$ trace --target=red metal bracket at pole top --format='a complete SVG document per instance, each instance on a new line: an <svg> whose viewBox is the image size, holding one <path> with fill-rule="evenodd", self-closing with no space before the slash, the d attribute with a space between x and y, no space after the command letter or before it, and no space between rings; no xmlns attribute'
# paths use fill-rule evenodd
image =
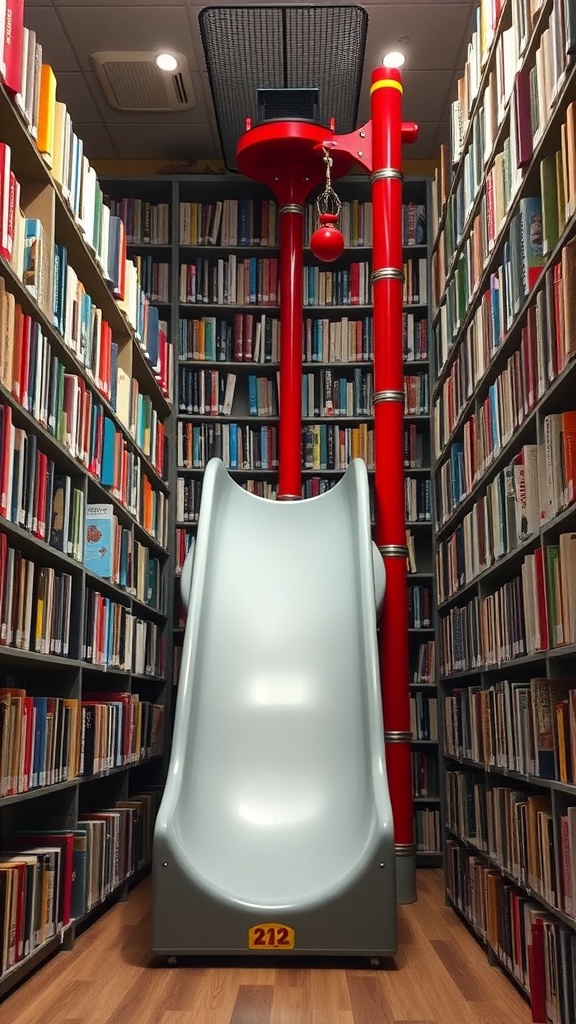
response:
<svg viewBox="0 0 576 1024"><path fill-rule="evenodd" d="M353 132L345 135L337 135L327 138L321 145L328 150L332 150L349 156L371 174L373 168L372 139L372 119L364 125ZM417 141L419 126L413 122L402 122L401 127L401 144L412 144Z"/></svg>

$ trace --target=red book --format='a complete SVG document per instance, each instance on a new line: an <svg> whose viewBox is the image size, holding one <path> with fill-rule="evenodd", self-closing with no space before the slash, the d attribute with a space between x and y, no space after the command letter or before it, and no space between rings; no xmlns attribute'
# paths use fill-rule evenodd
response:
<svg viewBox="0 0 576 1024"><path fill-rule="evenodd" d="M242 342L243 356L243 361L248 362L252 362L253 356L253 338L254 314L245 314L243 320L243 338Z"/></svg>
<svg viewBox="0 0 576 1024"><path fill-rule="evenodd" d="M32 769L33 742L34 736L34 699L30 696L24 696L22 702L22 706L24 741L24 747L22 757L23 791L28 791L30 787L30 781Z"/></svg>
<svg viewBox="0 0 576 1024"><path fill-rule="evenodd" d="M233 355L234 361L242 362L243 356L243 314L237 312L234 316L234 351Z"/></svg>
<svg viewBox="0 0 576 1024"><path fill-rule="evenodd" d="M517 127L517 167L524 167L531 161L533 153L533 137L531 119L530 81L528 68L524 68L516 74L514 85L514 110Z"/></svg>
<svg viewBox="0 0 576 1024"><path fill-rule="evenodd" d="M4 83L8 91L15 95L21 90L24 7L24 0L6 0L3 48L4 48Z"/></svg>
<svg viewBox="0 0 576 1024"><path fill-rule="evenodd" d="M548 650L549 642L546 588L545 583L544 560L544 556L542 547L537 547L534 552L535 562L536 588L536 595L538 612L539 634L540 641L537 650Z"/></svg>
<svg viewBox="0 0 576 1024"><path fill-rule="evenodd" d="M20 403L26 409L28 409L29 395L29 384L30 358L32 331L32 318L27 314L23 314L21 349L20 376Z"/></svg>
<svg viewBox="0 0 576 1024"><path fill-rule="evenodd" d="M14 240L16 216L16 211L20 204L20 186L13 172L10 172L9 193L8 224L8 246L10 259L12 258L14 247Z"/></svg>
<svg viewBox="0 0 576 1024"><path fill-rule="evenodd" d="M46 538L46 491L48 468L48 460L46 455L42 452L37 452L37 459L36 482L36 506L35 525L33 531L34 536L42 540Z"/></svg>
<svg viewBox="0 0 576 1024"><path fill-rule="evenodd" d="M9 239L10 205L11 159L11 148L5 143L0 141L0 255L7 259L11 257L11 247Z"/></svg>
<svg viewBox="0 0 576 1024"><path fill-rule="evenodd" d="M546 1009L545 949L544 944L544 917L539 916L532 918L531 931L531 943L529 949L528 965L530 997L533 1024L547 1024L548 1020Z"/></svg>
<svg viewBox="0 0 576 1024"><path fill-rule="evenodd" d="M8 542L7 535L3 533L0 533L0 565L5 567L7 563L8 547ZM3 619L3 609L6 584L6 572L4 571L0 573L0 626Z"/></svg>
<svg viewBox="0 0 576 1024"><path fill-rule="evenodd" d="M554 315L556 331L556 345L558 373L562 371L566 363L566 353L564 341L564 313L563 298L562 275L562 263L559 262L554 265L553 272Z"/></svg>

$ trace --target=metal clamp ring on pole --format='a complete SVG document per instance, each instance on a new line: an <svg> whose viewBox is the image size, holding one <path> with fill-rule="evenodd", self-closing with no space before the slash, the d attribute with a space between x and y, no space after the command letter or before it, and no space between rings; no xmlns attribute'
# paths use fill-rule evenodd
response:
<svg viewBox="0 0 576 1024"><path fill-rule="evenodd" d="M403 181L404 177L403 173L401 170L393 168L382 168L371 173L370 180L371 185L378 180L387 179L393 179Z"/></svg>
<svg viewBox="0 0 576 1024"><path fill-rule="evenodd" d="M291 501L302 500L302 496L300 495L285 494L277 496L276 501Z"/></svg>
<svg viewBox="0 0 576 1024"><path fill-rule="evenodd" d="M416 846L415 842L410 844L395 844L395 852L396 856L412 856L416 854Z"/></svg>
<svg viewBox="0 0 576 1024"><path fill-rule="evenodd" d="M288 204L279 208L279 213L282 214L289 213L304 214L304 207L299 204Z"/></svg>
<svg viewBox="0 0 576 1024"><path fill-rule="evenodd" d="M400 402L405 403L405 394L403 390L382 390L373 393L372 400L373 406L382 402Z"/></svg>
<svg viewBox="0 0 576 1024"><path fill-rule="evenodd" d="M373 284L383 280L397 280L403 283L405 279L405 276L403 271L397 268L391 267L384 267L372 272L371 279Z"/></svg>
<svg viewBox="0 0 576 1024"><path fill-rule="evenodd" d="M412 742L412 732L408 731L385 731L384 734L385 742L392 742L396 743L403 742Z"/></svg>
<svg viewBox="0 0 576 1024"><path fill-rule="evenodd" d="M408 547L406 545L396 544L390 544L386 545L382 545L378 547L379 552L385 557L399 557L404 558L408 557L409 551Z"/></svg>

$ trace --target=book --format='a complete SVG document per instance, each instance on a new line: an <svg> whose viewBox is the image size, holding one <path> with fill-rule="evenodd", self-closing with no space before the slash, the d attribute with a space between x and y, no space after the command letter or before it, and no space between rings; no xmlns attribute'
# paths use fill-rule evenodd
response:
<svg viewBox="0 0 576 1024"><path fill-rule="evenodd" d="M88 504L86 508L84 532L84 564L86 568L105 579L112 581L114 574L114 554L115 520L112 504Z"/></svg>

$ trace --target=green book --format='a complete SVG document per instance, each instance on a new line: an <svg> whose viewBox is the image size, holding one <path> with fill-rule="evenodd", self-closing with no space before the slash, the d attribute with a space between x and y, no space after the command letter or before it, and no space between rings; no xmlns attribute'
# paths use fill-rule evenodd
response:
<svg viewBox="0 0 576 1024"><path fill-rule="evenodd" d="M540 177L542 204L543 253L548 254L556 247L559 237L558 194L557 181L557 158L554 152L544 157L540 164Z"/></svg>

